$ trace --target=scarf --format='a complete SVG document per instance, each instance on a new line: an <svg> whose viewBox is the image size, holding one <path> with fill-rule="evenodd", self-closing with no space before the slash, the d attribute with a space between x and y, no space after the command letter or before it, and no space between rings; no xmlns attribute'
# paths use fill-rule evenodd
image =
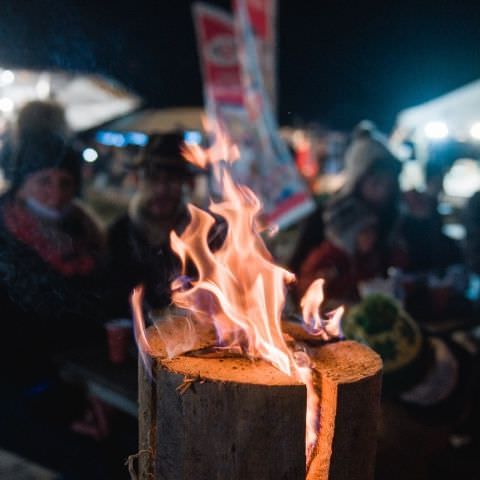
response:
<svg viewBox="0 0 480 480"><path fill-rule="evenodd" d="M56 272L66 277L90 275L96 264L83 239L74 238L60 228L59 224L55 222L46 222L37 217L24 205L17 201L10 201L4 205L2 212L4 224L7 230L16 240L32 249L36 254Z"/></svg>

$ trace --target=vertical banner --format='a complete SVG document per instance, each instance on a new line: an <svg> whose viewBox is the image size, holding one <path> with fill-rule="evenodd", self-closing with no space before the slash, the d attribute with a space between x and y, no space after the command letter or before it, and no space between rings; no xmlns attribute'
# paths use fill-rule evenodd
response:
<svg viewBox="0 0 480 480"><path fill-rule="evenodd" d="M248 154L253 150L244 147L253 134L244 105L241 72L236 44L233 16L218 8L201 3L195 3L193 9L193 13L204 87L204 96L208 117L219 123L227 132L232 141L238 146L242 160L236 163L233 174L236 181L249 186L256 191L256 187L252 183L249 173L254 156ZM213 180L210 186L212 193L218 194L218 187ZM241 172L238 170L241 163Z"/></svg>
<svg viewBox="0 0 480 480"><path fill-rule="evenodd" d="M193 14L197 37L198 49L203 77L205 99L207 104L207 112L215 117L218 113L216 110L219 105L226 104L243 108L243 91L241 81L240 65L238 59L233 19L232 16L220 9L201 3L195 3L193 9Z"/></svg>
<svg viewBox="0 0 480 480"><path fill-rule="evenodd" d="M262 199L267 222L274 223L283 228L297 221L312 211L314 206L307 189L300 177L288 150L280 137L270 104L270 100L266 93L262 73L259 65L257 43L253 33L245 0L237 0L235 4L235 23L230 15L217 8L202 4L195 4L193 11L197 34L198 47L202 68L205 96L208 115L220 122L240 151L240 160L233 164L233 174L236 181L249 187Z"/></svg>
<svg viewBox="0 0 480 480"><path fill-rule="evenodd" d="M256 42L257 50L257 56L260 70L264 83L265 91L270 102L270 106L274 115L277 111L276 104L276 96L277 92L276 83L276 30L277 0L246 0L246 5L249 19ZM233 4L234 12L238 7L235 0L234 0Z"/></svg>
<svg viewBox="0 0 480 480"><path fill-rule="evenodd" d="M260 71L256 42L249 16L248 7L248 0L235 0L235 26L237 37L237 46L241 67L241 73L244 92L243 96L245 107L249 117L249 124L253 125L259 141L258 148L259 155L258 161L262 165L257 169L262 177L261 189L268 221L277 224L281 227L286 227L302 218L314 209L314 204L304 182L300 177L289 151L280 136L265 88L264 80Z"/></svg>

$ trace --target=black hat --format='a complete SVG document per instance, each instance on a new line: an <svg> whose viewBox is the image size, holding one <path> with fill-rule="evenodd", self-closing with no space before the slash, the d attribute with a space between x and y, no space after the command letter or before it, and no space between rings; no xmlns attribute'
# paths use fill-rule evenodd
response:
<svg viewBox="0 0 480 480"><path fill-rule="evenodd" d="M198 171L195 167L186 161L183 155L184 141L184 133L181 131L174 131L166 133L158 133L150 135L148 143L141 153L135 166L144 170L147 177L151 177L161 171L168 171L186 177L194 175Z"/></svg>
<svg viewBox="0 0 480 480"><path fill-rule="evenodd" d="M79 190L81 183L81 158L62 136L49 132L40 132L32 133L21 140L17 148L14 159L12 187L14 189L19 188L28 176L34 173L45 169L56 168L68 171L74 178Z"/></svg>

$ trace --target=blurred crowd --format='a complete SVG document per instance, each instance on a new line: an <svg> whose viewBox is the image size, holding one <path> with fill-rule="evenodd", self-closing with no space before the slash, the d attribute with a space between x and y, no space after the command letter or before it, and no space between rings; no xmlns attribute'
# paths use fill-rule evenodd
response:
<svg viewBox="0 0 480 480"><path fill-rule="evenodd" d="M345 336L368 345L381 355L384 364L382 416L377 467L377 478L450 478L459 475L465 478L478 478L480 471L474 452L478 447L480 422L479 411L479 298L478 294L479 192L471 198L459 216L466 232L464 240L460 242L446 235L439 203L448 166L431 161L425 165L425 187L421 190L400 191L399 180L402 165L389 148L386 138L369 122L364 121L357 126L345 154L345 183L340 189L320 205L305 223L289 266L298 276L296 295L300 297L316 277L325 278L326 297L333 307L342 304L348 306L343 326Z"/></svg>
<svg viewBox="0 0 480 480"><path fill-rule="evenodd" d="M105 341L104 323L111 319L130 318L129 294L137 284L145 285L145 307L153 312L170 306L170 284L177 277L181 265L169 246L169 231L180 233L188 223L187 205L194 189L197 173L182 158L183 132L155 133L128 168L134 192L126 212L106 227L82 200L82 163L60 105L48 102L31 102L22 109L3 153L5 174L10 184L0 200L0 292L4 328L0 367L7 391L0 399L0 408L12 414L0 416L0 445L65 473L65 478L111 478L101 462L84 462L85 455L94 460L96 450L70 427L81 422L87 406L80 393L60 380L56 358L65 351ZM345 156L345 183L297 228L301 233L291 258L283 259L299 279L290 296L300 298L312 281L320 276L326 280L326 296L330 305L346 304L345 335L370 345L384 360L384 405L379 452L378 478L442 478L429 461L435 455L478 445L478 292L473 288L480 272L480 191L468 202L462 217L467 232L462 244L445 235L438 206L445 170L432 163L426 165L424 190L401 192L398 180L402 165L389 148L386 138L368 121L357 125ZM398 446L402 443L417 446L409 460ZM398 464L397 473L383 471Z"/></svg>

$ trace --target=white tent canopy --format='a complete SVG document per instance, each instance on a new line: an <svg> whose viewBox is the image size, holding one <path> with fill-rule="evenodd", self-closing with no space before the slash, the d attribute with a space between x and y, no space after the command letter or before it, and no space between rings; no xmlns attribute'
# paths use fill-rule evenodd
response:
<svg viewBox="0 0 480 480"><path fill-rule="evenodd" d="M202 118L204 111L202 107L176 107L176 108L154 109L146 109L136 112L113 121L102 128L108 130L121 132L134 131L149 134L157 132L167 132L175 129L203 131Z"/></svg>
<svg viewBox="0 0 480 480"><path fill-rule="evenodd" d="M78 74L60 71L41 71L0 69L0 115L9 118L23 105L29 101L40 99L55 99L65 107L67 119L73 131L81 131L89 129L113 119L131 112L140 106L142 100L135 94L128 91L113 80L97 75Z"/></svg>
<svg viewBox="0 0 480 480"><path fill-rule="evenodd" d="M413 137L421 141L419 137L423 136L423 128L430 122L442 122L447 125L451 136L456 137L460 139L468 135L473 124L480 122L480 79L466 85L418 106L406 109L399 113L397 120L396 131L403 137Z"/></svg>

